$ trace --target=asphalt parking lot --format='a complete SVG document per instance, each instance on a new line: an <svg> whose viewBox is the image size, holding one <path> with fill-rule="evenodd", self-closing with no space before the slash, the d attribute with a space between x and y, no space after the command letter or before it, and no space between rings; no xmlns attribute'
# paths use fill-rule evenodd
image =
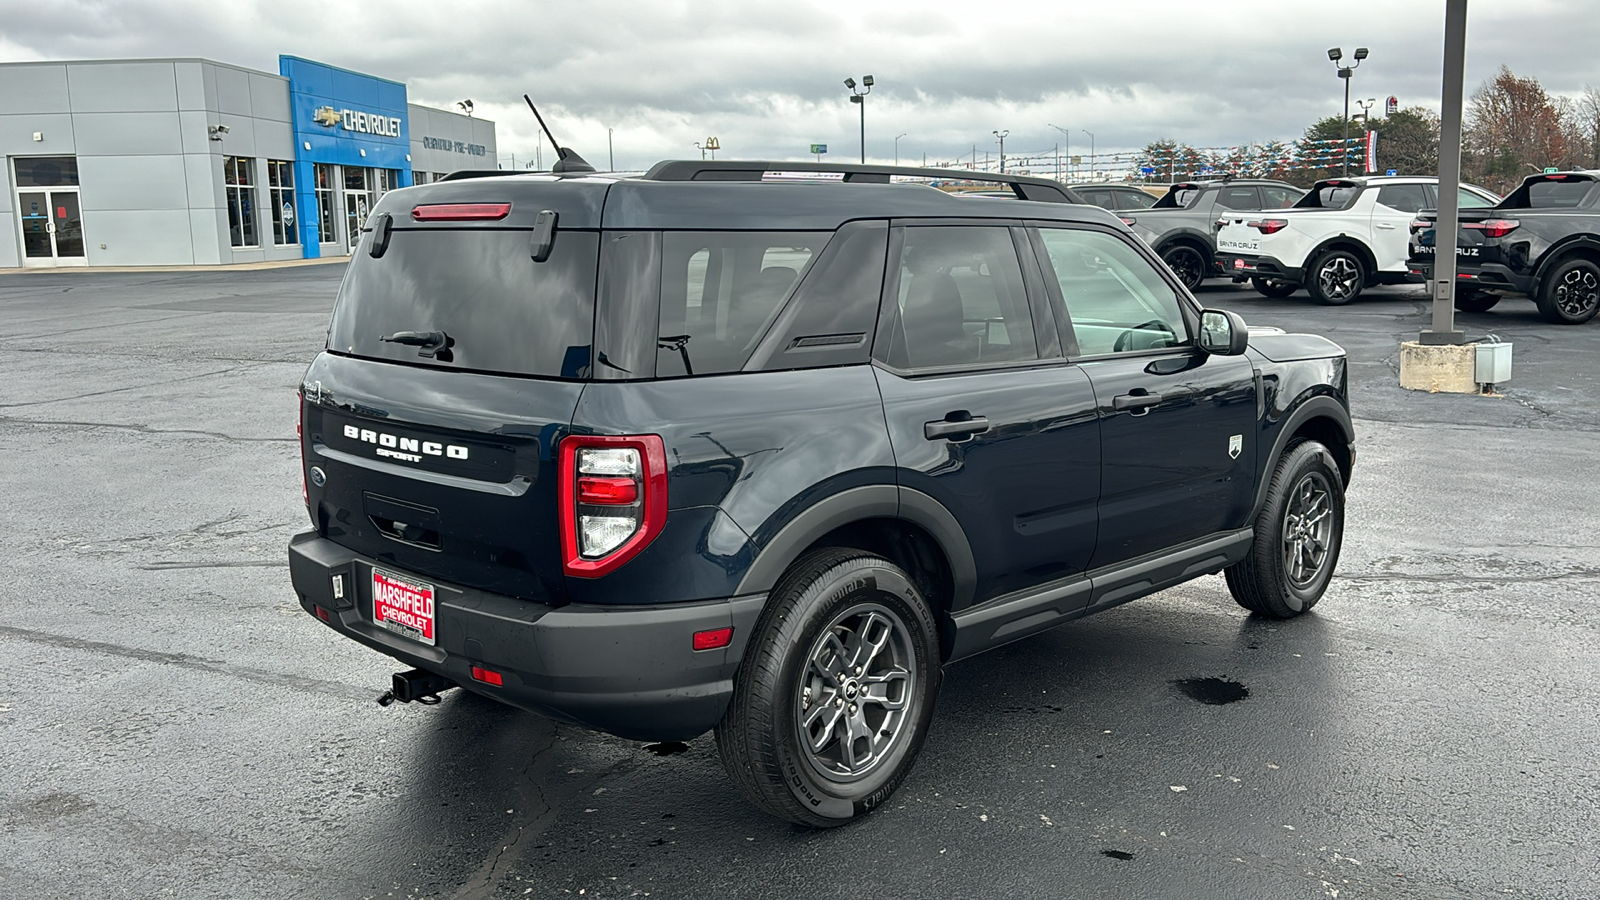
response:
<svg viewBox="0 0 1600 900"><path fill-rule="evenodd" d="M1349 350L1360 445L1340 574L1315 613L1288 623L1248 619L1213 576L950 667L924 755L892 804L852 827L814 833L761 816L734 796L707 735L681 748L649 747L558 725L455 692L437 707L375 705L394 664L331 633L300 610L289 586L283 545L303 525L292 390L321 341L342 265L251 272L0 275L0 527L7 577L0 601L0 896L23 898L967 897L1224 898L1592 898L1600 894L1600 780L1592 760L1600 739L1599 564L1600 326L1547 326L1524 299L1461 320L1472 337L1492 331L1515 343L1515 374L1499 397L1422 395L1397 388L1398 343L1427 322L1427 300L1414 288L1377 289L1346 309L1264 298L1210 281L1200 296L1255 323L1326 334Z"/></svg>

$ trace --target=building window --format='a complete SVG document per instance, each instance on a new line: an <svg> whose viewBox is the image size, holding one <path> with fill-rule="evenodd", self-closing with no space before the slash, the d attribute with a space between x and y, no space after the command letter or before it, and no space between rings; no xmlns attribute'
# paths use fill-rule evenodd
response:
<svg viewBox="0 0 1600 900"><path fill-rule="evenodd" d="M299 243L296 228L295 204L292 161L269 160L267 164L271 209L275 245L293 245Z"/></svg>
<svg viewBox="0 0 1600 900"><path fill-rule="evenodd" d="M334 179L331 164L315 164L316 195L318 208L318 243L333 243L337 240L335 232Z"/></svg>
<svg viewBox="0 0 1600 900"><path fill-rule="evenodd" d="M382 169L377 169L376 197L381 198L383 194L398 187L398 170Z"/></svg>
<svg viewBox="0 0 1600 900"><path fill-rule="evenodd" d="M430 173L423 171L413 170L413 181L414 185L423 185L430 183Z"/></svg>
<svg viewBox="0 0 1600 900"><path fill-rule="evenodd" d="M223 160L225 186L227 198L231 245L236 248L255 247L259 245L256 227L255 197L253 171L254 162L253 158L225 156Z"/></svg>

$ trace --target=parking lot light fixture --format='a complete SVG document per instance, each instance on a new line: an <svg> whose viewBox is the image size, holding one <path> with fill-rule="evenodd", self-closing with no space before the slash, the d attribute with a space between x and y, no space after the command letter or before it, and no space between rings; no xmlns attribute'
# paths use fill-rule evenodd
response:
<svg viewBox="0 0 1600 900"><path fill-rule="evenodd" d="M1068 181L1071 181L1071 162L1070 139L1070 129L1052 124L1046 123L1051 127L1064 135L1064 144L1068 161ZM1056 166L1057 172L1057 180L1061 180L1060 173L1060 153L1058 149Z"/></svg>
<svg viewBox="0 0 1600 900"><path fill-rule="evenodd" d="M1085 129L1081 129L1084 133L1089 135L1091 142L1091 164L1089 180L1093 183L1096 179L1096 157L1094 145L1095 137L1094 133Z"/></svg>
<svg viewBox="0 0 1600 900"><path fill-rule="evenodd" d="M1004 145L1005 139L1009 134L1009 129L1003 131L995 129L992 133L997 137L999 144L999 168L1002 175L1005 171L1005 154Z"/></svg>
<svg viewBox="0 0 1600 900"><path fill-rule="evenodd" d="M898 141L909 134L907 133L901 133L894 138L894 151L895 165L898 166L899 162L898 145Z"/></svg>
<svg viewBox="0 0 1600 900"><path fill-rule="evenodd" d="M1341 174L1347 176L1349 171L1349 127L1350 83L1354 69L1358 67L1361 61L1369 57L1369 49L1364 47L1357 48L1354 53L1354 62L1347 66L1341 64L1342 49L1337 47L1328 49L1328 57L1336 66L1338 76L1344 83L1343 140L1341 147Z"/></svg>
<svg viewBox="0 0 1600 900"><path fill-rule="evenodd" d="M854 77L847 77L844 82L845 86L851 91L850 102L858 105L860 112L860 133L861 145L860 156L861 162L865 164L865 132L864 119L865 107L864 98L871 90L875 82L873 75L863 75L861 85L864 90L858 90Z"/></svg>

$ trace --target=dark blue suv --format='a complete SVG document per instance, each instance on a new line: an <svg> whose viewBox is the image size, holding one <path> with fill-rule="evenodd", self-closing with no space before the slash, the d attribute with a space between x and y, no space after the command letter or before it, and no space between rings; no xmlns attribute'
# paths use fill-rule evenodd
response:
<svg viewBox="0 0 1600 900"><path fill-rule="evenodd" d="M578 173L463 177L386 194L373 211L339 294L326 345L304 375L300 424L311 529L289 544L292 579L304 608L339 633L414 667L394 679L397 698L430 700L450 686L635 740L686 740L713 728L726 769L749 800L773 814L816 827L842 823L881 804L904 778L927 732L944 664L1200 576L1224 571L1233 596L1255 614L1291 618L1318 601L1337 565L1353 451L1344 351L1321 337L1248 330L1236 313L1201 309L1168 268L1112 214L1070 200L1054 181L1001 176L1017 200L965 201L904 177L950 174L848 165L664 162L640 178Z"/></svg>

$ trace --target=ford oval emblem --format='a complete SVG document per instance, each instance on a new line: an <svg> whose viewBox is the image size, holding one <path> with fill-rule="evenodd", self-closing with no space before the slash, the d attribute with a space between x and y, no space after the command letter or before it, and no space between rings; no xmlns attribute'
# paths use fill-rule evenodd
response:
<svg viewBox="0 0 1600 900"><path fill-rule="evenodd" d="M326 482L326 474L320 467L312 466L309 472L310 480L313 485L320 488L324 486Z"/></svg>

